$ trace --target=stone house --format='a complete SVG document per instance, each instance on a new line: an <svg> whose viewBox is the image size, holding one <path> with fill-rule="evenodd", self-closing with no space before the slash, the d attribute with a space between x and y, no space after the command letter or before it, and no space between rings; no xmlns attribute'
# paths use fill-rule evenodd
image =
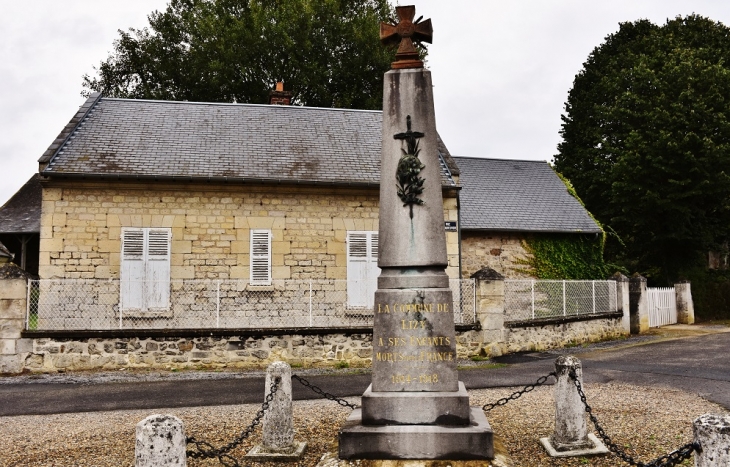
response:
<svg viewBox="0 0 730 467"><path fill-rule="evenodd" d="M92 94L39 160L39 197L26 220L36 222L35 232L40 238L38 272L42 283L24 287L29 278L17 279L4 297L14 326L0 332L0 372L62 368L111 368L116 366L259 365L278 359L316 365L343 359L354 365L368 365L372 350L368 313L377 274L378 214L382 112L289 106L151 101L106 98ZM525 241L532 235L595 235L601 231L547 163L453 157L439 139L439 156L449 277L466 278L487 266L508 277L524 276ZM467 281L454 285L463 300L455 317L459 358L503 348L516 349L531 345L531 335L506 331L497 321L492 290L486 283ZM334 298L312 313L313 282ZM550 324L552 343L579 338L566 327ZM618 329L615 316L594 326L599 334ZM271 93L286 104L286 91ZM574 332L587 336L584 326Z"/></svg>
<svg viewBox="0 0 730 467"><path fill-rule="evenodd" d="M90 97L39 161L43 189L39 270L40 278L89 279L119 279L160 284L175 279L242 279L263 287L278 279L349 279L371 284L377 275L377 247L381 112L289 106L149 101L105 98L96 93ZM440 154L445 218L457 222L458 169L442 143ZM447 232L450 276L459 277L458 232ZM154 308L154 301L165 300L164 291L153 291L144 299L129 291L129 301L152 300L138 306ZM356 305L366 306L371 289L356 296L354 287L349 299Z"/></svg>
<svg viewBox="0 0 730 467"><path fill-rule="evenodd" d="M530 272L523 263L529 254L525 249L525 241L533 235L564 236L594 236L602 234L602 230L578 200L569 193L564 183L546 162L540 161L453 157L461 172L459 182L462 189L459 196L461 229L460 250L463 277L468 277L486 266L508 278L529 277Z"/></svg>
<svg viewBox="0 0 730 467"><path fill-rule="evenodd" d="M148 283L144 298L132 288L121 293L129 308L151 308L167 299L164 285L158 290L149 285L189 279L240 279L262 288L279 279L345 279L352 284L347 296L351 306L367 306L371 300L377 269L378 194L380 177L381 111L312 108L284 105L258 105L113 99L94 94L87 100L40 159L38 183L42 188L42 214L38 215L40 243L38 274L43 279L122 279L128 283ZM546 162L453 157L439 138L445 226L450 278L466 278L486 266L508 277L530 276L521 264L528 255L522 241L533 233L596 235L601 230ZM286 105L288 94L278 89L271 95Z"/></svg>

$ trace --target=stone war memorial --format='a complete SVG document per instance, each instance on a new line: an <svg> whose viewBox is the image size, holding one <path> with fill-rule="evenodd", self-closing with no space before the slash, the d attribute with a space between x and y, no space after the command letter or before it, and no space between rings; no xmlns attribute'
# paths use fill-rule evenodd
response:
<svg viewBox="0 0 730 467"><path fill-rule="evenodd" d="M413 42L432 42L431 20L415 20L415 6L396 7L398 24L381 23L381 41L386 45L398 45L396 60L384 78L384 84L379 226L379 266L381 271L375 296L373 340L372 383L362 396L362 407L353 412L339 433L339 456L343 459L479 460L494 458L492 430L481 408L471 408L464 384L458 380L452 295L446 271L447 258L442 205L441 170L438 159L437 138L430 70L425 70Z"/></svg>

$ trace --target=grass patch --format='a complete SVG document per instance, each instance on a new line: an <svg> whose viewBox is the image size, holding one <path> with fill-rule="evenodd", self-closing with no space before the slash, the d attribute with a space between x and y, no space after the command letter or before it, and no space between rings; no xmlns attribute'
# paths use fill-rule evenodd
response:
<svg viewBox="0 0 730 467"><path fill-rule="evenodd" d="M350 367L349 362L345 361L339 361L335 363L335 368L340 369L346 369Z"/></svg>

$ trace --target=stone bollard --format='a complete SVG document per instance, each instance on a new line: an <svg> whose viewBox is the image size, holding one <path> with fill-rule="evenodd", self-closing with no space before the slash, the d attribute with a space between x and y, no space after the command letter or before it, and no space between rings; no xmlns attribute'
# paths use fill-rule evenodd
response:
<svg viewBox="0 0 730 467"><path fill-rule="evenodd" d="M186 449L187 441L182 420L172 415L154 414L137 423L136 429L135 467L171 467L186 466Z"/></svg>
<svg viewBox="0 0 730 467"><path fill-rule="evenodd" d="M295 442L292 415L292 397L291 368L286 362L273 362L267 369L265 388L265 397L269 394L272 383L275 378L280 378L279 387L263 417L262 442L246 454L246 458L250 460L269 461L293 461L300 458L306 446L305 442Z"/></svg>
<svg viewBox="0 0 730 467"><path fill-rule="evenodd" d="M701 447L701 451L695 453L695 467L730 467L730 415L720 415L706 414L697 418L693 423L694 441L699 443Z"/></svg>
<svg viewBox="0 0 730 467"><path fill-rule="evenodd" d="M587 430L585 407L581 399L571 374L574 373L582 387L582 366L580 360L572 356L559 356L555 362L557 381L555 387L555 405L556 409L555 424L555 432L549 437L539 439L551 457L568 457L604 454L610 452L600 440Z"/></svg>

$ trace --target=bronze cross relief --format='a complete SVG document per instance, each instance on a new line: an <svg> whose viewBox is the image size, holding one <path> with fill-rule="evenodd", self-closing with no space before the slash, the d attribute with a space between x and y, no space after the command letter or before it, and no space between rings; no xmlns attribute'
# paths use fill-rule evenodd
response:
<svg viewBox="0 0 730 467"><path fill-rule="evenodd" d="M396 7L396 12L400 21L396 24L390 24L381 22L380 29L380 35L381 43L385 45L393 45L398 44L398 49L396 55L396 61L391 64L392 69L419 68L423 68L423 63L419 58L414 42L432 42L432 28L430 19L421 22L422 16L414 21L415 13L415 6L402 6Z"/></svg>

